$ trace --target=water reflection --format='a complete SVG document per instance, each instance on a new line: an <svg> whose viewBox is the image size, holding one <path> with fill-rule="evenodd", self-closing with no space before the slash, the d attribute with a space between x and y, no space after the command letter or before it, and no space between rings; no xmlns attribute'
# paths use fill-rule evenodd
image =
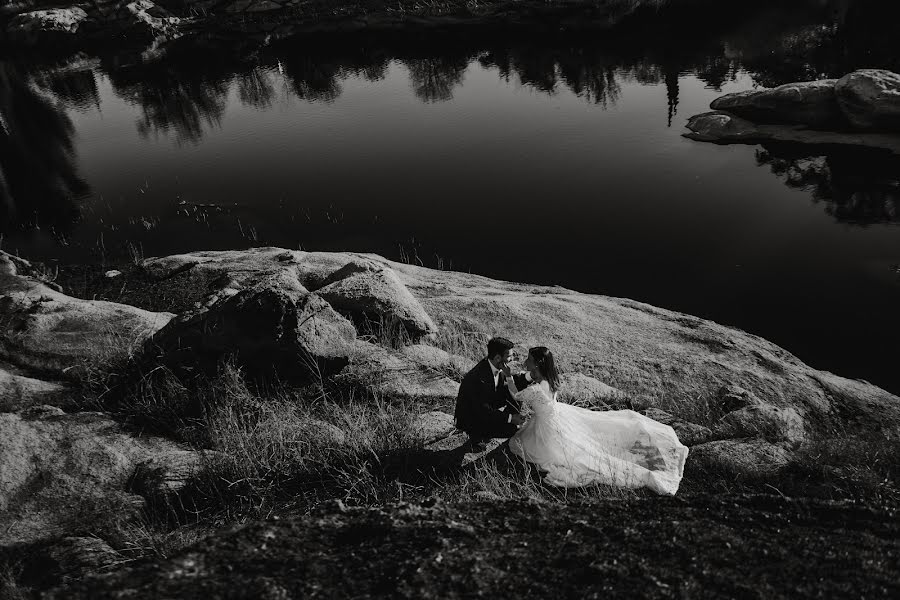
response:
<svg viewBox="0 0 900 600"><path fill-rule="evenodd" d="M16 227L27 229L41 227L62 233L78 217L77 200L88 192L88 185L79 177L75 161L73 139L75 129L59 98L82 104L85 90L96 92L96 88L92 88L93 74L62 74L58 76L44 72L31 73L15 63L0 60L0 217L0 232Z"/></svg>
<svg viewBox="0 0 900 600"><path fill-rule="evenodd" d="M142 111L136 127L143 136L172 135L177 142L199 142L207 130L220 126L232 90L242 104L262 109L270 107L279 88L306 102L333 102L342 95L342 82L352 76L375 82L383 78L392 62L404 65L414 97L429 103L450 101L473 61L509 80L550 95L564 87L591 104L608 107L618 102L623 81L666 86L665 117L670 126L677 113L680 75L691 73L716 90L744 69L763 85L841 74L864 63L890 67L900 61L895 32L899 8L865 0L828 0L800 4L787 9L766 4L739 7L737 16L676 3L643 11L639 10L610 31L564 35L547 31L516 36L466 32L391 35L328 34L236 50L232 44L184 40L172 46L165 57L148 65L122 65L108 58L100 68L109 76L116 94ZM91 71L46 73L39 84L73 108L85 109L97 103L96 85Z"/></svg>
<svg viewBox="0 0 900 600"><path fill-rule="evenodd" d="M757 163L770 169L772 173L783 179L787 186L809 191L815 203L824 203L826 213L833 216L837 221L862 226L881 223L900 223L900 158L889 153L861 148L819 149L794 145L778 145L768 144L756 152Z"/></svg>

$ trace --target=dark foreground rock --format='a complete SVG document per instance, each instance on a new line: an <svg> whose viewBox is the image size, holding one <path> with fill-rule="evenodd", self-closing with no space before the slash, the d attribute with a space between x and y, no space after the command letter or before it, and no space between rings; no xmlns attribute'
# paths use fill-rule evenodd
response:
<svg viewBox="0 0 900 600"><path fill-rule="evenodd" d="M280 598L392 597L396 598L533 597L662 598L892 598L900 594L900 525L895 515L850 505L755 495L715 497L631 499L551 507L526 501L488 502L430 506L404 505L375 509L346 509L341 505L311 516L259 522L206 540L167 560L138 564L46 593L45 598L87 599L135 597Z"/></svg>

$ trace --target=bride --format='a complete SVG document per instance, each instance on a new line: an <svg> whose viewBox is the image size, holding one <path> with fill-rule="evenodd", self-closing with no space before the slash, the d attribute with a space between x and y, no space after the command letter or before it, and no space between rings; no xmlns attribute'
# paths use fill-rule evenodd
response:
<svg viewBox="0 0 900 600"><path fill-rule="evenodd" d="M660 494L674 495L678 489L688 451L679 441L672 428L631 410L597 412L556 401L559 378L552 352L545 347L530 348L525 365L534 384L518 392L508 369L504 371L507 385L515 399L532 408L534 416L509 439L509 448L516 455L546 471L545 481L558 486L573 487L598 483L630 488L647 487Z"/></svg>

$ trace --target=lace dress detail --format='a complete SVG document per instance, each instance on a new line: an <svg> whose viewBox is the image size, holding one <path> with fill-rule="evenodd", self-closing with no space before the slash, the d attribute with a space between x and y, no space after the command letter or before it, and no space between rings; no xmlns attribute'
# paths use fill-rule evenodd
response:
<svg viewBox="0 0 900 600"><path fill-rule="evenodd" d="M631 488L647 487L660 494L674 495L679 487L688 450L678 439L672 428L631 410L611 411L594 411L558 402L545 381L522 390L516 397L533 410L533 416L509 441L511 452L546 471L545 482L566 487L602 484Z"/></svg>

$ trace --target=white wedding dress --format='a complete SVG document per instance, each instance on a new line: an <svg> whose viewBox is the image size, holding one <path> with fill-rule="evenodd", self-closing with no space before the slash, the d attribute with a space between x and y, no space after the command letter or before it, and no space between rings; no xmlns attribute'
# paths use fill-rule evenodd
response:
<svg viewBox="0 0 900 600"><path fill-rule="evenodd" d="M558 486L575 487L598 483L628 488L647 487L660 494L673 495L677 492L682 476L688 448L680 443L672 428L631 410L598 412L558 402L546 381L524 388L515 398L532 407L533 415L509 441L509 448L516 455L546 471L545 481Z"/></svg>

